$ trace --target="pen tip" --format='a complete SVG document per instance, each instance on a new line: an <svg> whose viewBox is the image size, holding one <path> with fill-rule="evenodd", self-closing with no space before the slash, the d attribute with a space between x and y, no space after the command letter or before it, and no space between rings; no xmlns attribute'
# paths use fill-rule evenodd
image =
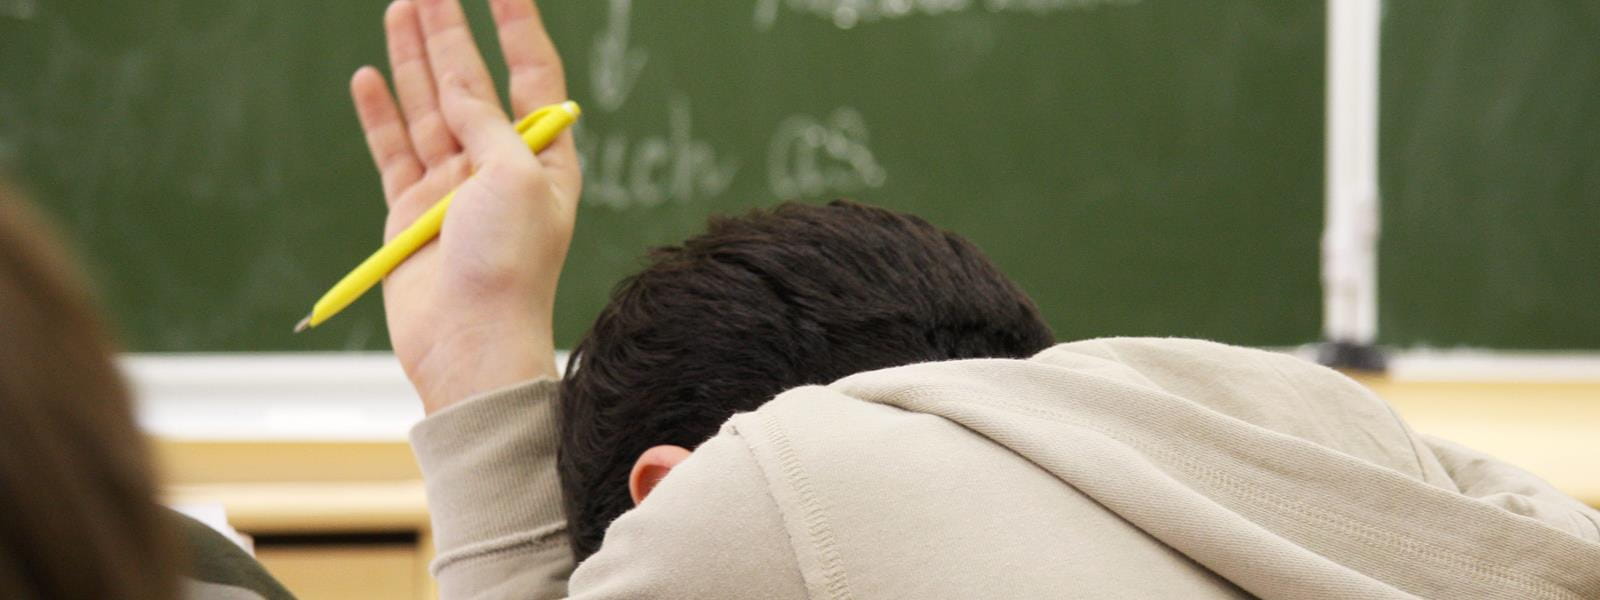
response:
<svg viewBox="0 0 1600 600"><path fill-rule="evenodd" d="M310 322L312 317L309 315L294 326L294 333L299 333L311 327L311 323Z"/></svg>

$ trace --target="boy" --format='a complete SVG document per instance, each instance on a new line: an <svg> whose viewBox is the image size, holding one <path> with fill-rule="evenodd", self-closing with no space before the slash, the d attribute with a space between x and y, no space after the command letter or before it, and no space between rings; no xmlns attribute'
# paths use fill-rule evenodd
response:
<svg viewBox="0 0 1600 600"><path fill-rule="evenodd" d="M695 388L738 386L737 364L674 361L695 336L650 337L659 314L620 341L605 318L578 351L573 381L561 389L553 360L550 311L582 184L569 135L535 158L513 133L455 0L398 0L385 16L399 108L374 68L358 70L351 89L391 207L391 235L452 187L461 186L439 240L389 276L384 293L393 346L430 415L412 434L426 478L440 553L434 569L445 597L1042 597L1595 597L1600 588L1600 515L1525 473L1454 445L1418 437L1366 390L1335 373L1288 357L1190 340L1096 340L1056 346L1031 357L925 363L851 375L826 387L801 386L766 402L761 387L711 403L694 400ZM758 406L726 421L710 439L672 438L673 422L647 430L624 483L614 473L588 478L580 452L616 453L608 436L585 437L577 423L627 423L604 414L652 382L604 374L642 366L685 381L678 405L632 402L633 410L705 410L695 422ZM560 63L530 0L492 0L516 115L566 97ZM808 327L804 318L789 332L741 327L748 344L776 343L757 365L801 364L800 383L819 383L840 373L805 363L807 353L851 353L856 346L804 343L807 335L829 340L830 325ZM585 513L586 494L609 494L625 483L636 506L611 523L595 553L575 568L565 523L605 523L614 505ZM826 269L813 296L762 282L777 300L767 310L803 310L810 298L848 297L856 287L828 282L865 268ZM806 267L787 259L760 266L713 250L701 267L739 279ZM656 293L628 294L629 287L607 311L626 316L658 306ZM594 438L600 448L558 447L556 413L563 411L568 444ZM810 261L860 267L871 261L838 260L815 243ZM567 464L569 516L562 513L557 451ZM699 308L737 320L743 305L712 302ZM936 331L1019 327L988 319ZM939 270L918 265L898 271L910 280ZM594 535L576 531L579 552L590 550ZM619 461L605 458L595 472L615 472ZM968 286L964 281L927 284L926 290ZM707 373L670 369L678 364L706 365ZM911 347L941 348L937 334ZM886 366L862 354L860 370Z"/></svg>

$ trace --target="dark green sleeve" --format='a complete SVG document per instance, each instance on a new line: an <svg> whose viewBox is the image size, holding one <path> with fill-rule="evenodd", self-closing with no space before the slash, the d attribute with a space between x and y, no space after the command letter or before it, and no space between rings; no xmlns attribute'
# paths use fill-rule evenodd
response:
<svg viewBox="0 0 1600 600"><path fill-rule="evenodd" d="M266 600L293 600L294 596L280 583L268 573L258 561L230 540L210 527L182 513L170 510L187 554L186 577L206 583L237 587L254 592Z"/></svg>

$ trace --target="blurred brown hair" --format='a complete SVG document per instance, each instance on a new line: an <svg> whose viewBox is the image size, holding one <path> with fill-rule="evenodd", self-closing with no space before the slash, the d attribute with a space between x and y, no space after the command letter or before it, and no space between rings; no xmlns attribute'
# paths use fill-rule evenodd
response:
<svg viewBox="0 0 1600 600"><path fill-rule="evenodd" d="M0 598L173 598L177 587L176 543L166 515L158 508L144 439L135 426L129 396L113 359L113 347L72 261L31 208L0 184Z"/></svg>

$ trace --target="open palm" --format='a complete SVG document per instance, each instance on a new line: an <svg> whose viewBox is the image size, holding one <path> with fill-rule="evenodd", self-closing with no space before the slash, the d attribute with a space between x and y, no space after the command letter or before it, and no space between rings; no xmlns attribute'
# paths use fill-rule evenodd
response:
<svg viewBox="0 0 1600 600"><path fill-rule="evenodd" d="M457 0L397 0L389 6L384 20L397 105L378 69L363 66L351 80L351 93L389 205L385 241L397 234L452 189L458 190L437 241L420 250L386 278L383 288L387 322L394 351L430 413L474 394L534 377L554 375L552 318L555 290L572 232L582 180L570 132L537 156L528 151L503 109ZM567 98L561 63L531 0L489 0L510 76L511 107L516 116Z"/></svg>

